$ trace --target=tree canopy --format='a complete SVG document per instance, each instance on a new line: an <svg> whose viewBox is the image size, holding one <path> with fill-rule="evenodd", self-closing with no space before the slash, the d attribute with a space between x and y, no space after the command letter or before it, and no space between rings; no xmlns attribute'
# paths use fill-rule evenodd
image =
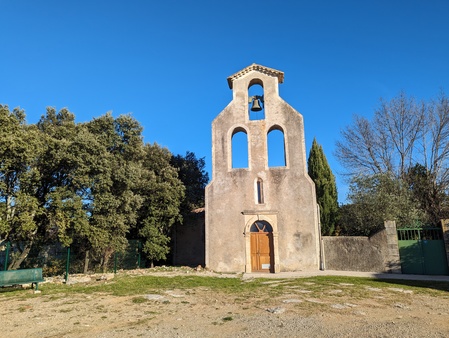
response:
<svg viewBox="0 0 449 338"><path fill-rule="evenodd" d="M128 238L139 239L143 242L143 251L151 261L165 259L170 249L170 229L174 223L181 220L181 205L200 206L204 201L201 191L208 179L204 171L204 159L197 159L193 153L188 152L185 158L171 154L169 150L156 144L144 144L142 134L142 126L131 115L121 115L115 118L109 113L84 123L76 123L74 114L65 108L58 111L50 107L36 124L26 124L24 111L19 109L9 110L8 106L0 106L0 131L2 138L0 145L0 244L12 242L14 254L9 268L18 268L33 246L59 242L66 247L75 245L82 250L101 256L104 269L113 253L123 251L127 245ZM185 198L187 190L189 198Z"/></svg>
<svg viewBox="0 0 449 338"><path fill-rule="evenodd" d="M185 156L179 155L172 156L171 161L170 161L173 166L178 169L178 176L186 188L184 201L182 205L183 214L188 213L195 209L204 207L205 203L205 188L209 180L209 176L205 169L205 158L197 158L193 152L187 151Z"/></svg>
<svg viewBox="0 0 449 338"><path fill-rule="evenodd" d="M321 231L322 235L333 235L338 219L338 197L335 179L324 153L322 146L317 143L316 139L314 139L312 145L309 155L308 162L308 173L314 182L317 196L317 202L320 208L320 215Z"/></svg>
<svg viewBox="0 0 449 338"><path fill-rule="evenodd" d="M434 99L420 102L402 92L389 101L381 100L371 120L361 116L354 116L353 123L342 131L341 140L336 143L336 156L346 169L352 187L348 198L352 209L359 203L367 185L372 188L367 193L380 198L371 200L370 205L376 208L376 213L384 209L380 218L394 217L396 221L409 218L407 208L401 213L388 214L391 209L384 208L392 199L401 200L419 211L414 217L419 221L436 224L442 219L449 216L448 200L449 178L449 99L443 91ZM385 200L385 178L394 182L400 189L389 190L388 197L390 201ZM363 207L359 204L360 209L366 219L373 215L372 208Z"/></svg>

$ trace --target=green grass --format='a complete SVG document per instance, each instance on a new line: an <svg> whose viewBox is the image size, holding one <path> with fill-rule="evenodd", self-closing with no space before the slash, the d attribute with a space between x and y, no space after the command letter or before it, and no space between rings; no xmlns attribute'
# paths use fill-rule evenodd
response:
<svg viewBox="0 0 449 338"><path fill-rule="evenodd" d="M25 306L20 306L18 309L19 312L24 312L31 309L29 308L31 307Z"/></svg>
<svg viewBox="0 0 449 338"><path fill-rule="evenodd" d="M192 294L191 290L200 287L224 292L237 293L243 290L248 291L256 289L261 285L258 281L246 283L237 278L222 278L212 277L190 276L161 277L153 276L140 276L136 277L132 276L121 275L115 277L113 281L108 283L85 285L87 284L62 285L42 284L41 291L45 294L51 295L79 293L89 294L101 292L118 296L129 296L152 292L163 292L167 290L180 289L188 290Z"/></svg>
<svg viewBox="0 0 449 338"><path fill-rule="evenodd" d="M330 297L345 297L362 298L366 296L367 287L382 289L382 292L392 292L387 288L401 288L405 290L411 290L416 294L426 294L441 297L449 297L449 283L445 282L390 280L378 280L365 278L334 276L325 276L291 279L266 279L260 278L249 280L243 280L239 278L228 278L193 276L160 277L156 276L130 276L125 274L116 276L112 281L88 284L81 283L72 285L49 284L40 284L41 294L33 294L30 290L0 289L0 297L16 297L20 300L26 298L47 296L51 300L55 300L75 294L96 294L120 296L136 296L132 301L137 304L146 302L146 299L141 295L151 293L161 293L172 289L184 290L186 294L195 294L195 290L208 290L217 293L221 292L233 295L236 302L244 303L247 297L262 295L266 299L274 298L287 293L293 293L298 290L309 291L304 295L311 298ZM339 293L332 293L335 289L343 291Z"/></svg>
<svg viewBox="0 0 449 338"><path fill-rule="evenodd" d="M73 311L73 308L69 308L71 309L62 309L58 311L62 313L67 313Z"/></svg>
<svg viewBox="0 0 449 338"><path fill-rule="evenodd" d="M138 304L146 303L149 300L144 297L138 296L140 297L134 297L132 300L133 303Z"/></svg>

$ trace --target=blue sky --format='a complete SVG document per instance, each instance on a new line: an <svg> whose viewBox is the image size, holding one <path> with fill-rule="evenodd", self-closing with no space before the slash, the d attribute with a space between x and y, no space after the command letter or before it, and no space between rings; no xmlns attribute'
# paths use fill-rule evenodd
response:
<svg viewBox="0 0 449 338"><path fill-rule="evenodd" d="M242 0L212 1L154 1L146 0L46 1L0 0L0 40L4 49L0 55L0 104L6 104L11 108L19 106L26 111L28 123L36 123L48 105L59 109L66 107L74 113L78 122L88 121L111 110L114 116L130 113L143 125L145 142L157 142L176 154L184 154L188 150L206 159L207 169L211 173L211 121L232 99L232 93L227 84L227 77L255 62L285 72L285 81L280 86L280 96L304 116L307 153L315 136L322 146L337 180L340 201L344 201L347 187L341 174L343 170L334 157L335 142L340 138L340 130L351 123L353 114L371 116L381 97L389 100L402 90L418 99L431 99L442 89L449 93L449 0L329 1L246 1Z"/></svg>

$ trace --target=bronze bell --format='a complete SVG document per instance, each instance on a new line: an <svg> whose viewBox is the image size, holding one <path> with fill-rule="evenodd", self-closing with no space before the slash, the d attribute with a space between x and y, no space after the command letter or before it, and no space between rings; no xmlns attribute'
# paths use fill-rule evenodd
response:
<svg viewBox="0 0 449 338"><path fill-rule="evenodd" d="M260 104L260 99L258 98L254 98L252 102L252 104L251 111L256 112L258 112L262 110L262 108Z"/></svg>

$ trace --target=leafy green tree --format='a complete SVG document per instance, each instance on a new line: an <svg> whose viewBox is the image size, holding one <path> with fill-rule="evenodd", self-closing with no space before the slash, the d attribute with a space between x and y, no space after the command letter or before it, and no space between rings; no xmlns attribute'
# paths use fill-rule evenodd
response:
<svg viewBox="0 0 449 338"><path fill-rule="evenodd" d="M166 260L168 255L170 251L170 237L164 231L163 227L157 225L151 221L151 218L146 218L143 222L139 231L139 235L143 238L143 251L150 262L150 267L153 268L155 261Z"/></svg>
<svg viewBox="0 0 449 338"><path fill-rule="evenodd" d="M170 249L170 232L173 224L181 221L181 203L193 207L204 206L204 187L208 179L204 169L204 159L197 159L193 153L187 153L185 158L173 156L168 150L157 145L143 145L141 124L129 115L122 115L117 118L107 114L86 123L77 124L73 113L65 108L58 111L50 106L36 125L26 125L24 112L19 109L9 110L8 106L0 106L0 131L2 138L0 145L0 246L6 241L12 242L14 254L9 268L18 268L33 246L58 242L66 246L74 246L102 257L102 268L106 268L113 252L125 250L130 234L144 239L144 251L152 262L165 259ZM189 190L189 198L185 199L185 185ZM178 177L178 173L182 176L186 184ZM180 167L172 165L173 159Z"/></svg>
<svg viewBox="0 0 449 338"><path fill-rule="evenodd" d="M37 166L39 173L39 188L36 193L36 197L46 212L38 219L41 231L41 241L45 243L59 240L64 246L70 246L76 235L80 235L87 226L88 220L83 201L86 196L85 192L88 187L86 182L84 182L81 171L87 158L86 152L81 151L79 139L82 127L75 124L75 115L64 108L57 112L55 108L49 107L37 124L44 141L43 150L37 161Z"/></svg>
<svg viewBox="0 0 449 338"><path fill-rule="evenodd" d="M337 187L336 186L335 177L332 172L323 151L322 146L317 143L316 139L314 139L312 145L309 155L308 162L308 174L311 177L315 184L317 198L317 202L320 207L320 211L321 231L322 235L333 235L338 221L338 212L339 214Z"/></svg>
<svg viewBox="0 0 449 338"><path fill-rule="evenodd" d="M154 261L167 259L167 255L170 250L170 230L174 223L181 220L180 206L184 198L185 189L182 182L178 177L177 169L172 166L170 162L172 155L166 148L163 148L156 144L151 145L146 144L144 148L145 154L143 164L143 168L142 177L138 185L138 193L143 198L143 202L139 212L139 220L137 228L138 236L144 241L143 250L153 266Z"/></svg>
<svg viewBox="0 0 449 338"><path fill-rule="evenodd" d="M9 269L17 269L28 254L37 237L38 225L35 219L43 212L35 198L34 193L37 188L37 181L38 173L36 169L36 161L41 151L42 142L38 131L32 126L26 124L24 111L17 108L12 111L6 106L0 106L0 133L2 137L0 144L0 202L1 206L0 211L0 243L10 241L13 245L14 254Z"/></svg>
<svg viewBox="0 0 449 338"><path fill-rule="evenodd" d="M142 203L141 195L135 193L137 183L141 180L142 171L141 164L144 153L141 125L129 115L122 115L115 120L110 113L86 123L87 128L96 138L98 142L102 147L101 154L97 154L100 163L96 166L98 170L95 175L95 179L89 190L90 195L88 208L89 220L89 229L87 237L93 250L102 253L103 259L103 269L105 269L113 252L122 251L127 247L127 234L131 227L135 226L138 218L138 211Z"/></svg>
<svg viewBox="0 0 449 338"><path fill-rule="evenodd" d="M341 219L339 234L343 235L368 236L373 234L383 228L384 221L389 220L395 220L397 225L408 225L426 217L414 200L406 182L397 179L391 175L387 174L376 174L378 175L364 176L361 175L353 178L348 196L349 204L342 206Z"/></svg>
<svg viewBox="0 0 449 338"><path fill-rule="evenodd" d="M182 204L183 215L190 213L194 209L205 207L205 188L209 180L209 176L205 169L205 158L197 158L193 152L187 151L185 156L179 155L172 156L170 163L178 169L178 175L185 187L185 198Z"/></svg>
<svg viewBox="0 0 449 338"><path fill-rule="evenodd" d="M411 194L411 198L416 202L425 215L421 221L432 224L439 224L441 219L447 219L449 216L448 204L449 200L446 193L438 184L438 180L434 178L432 173L424 166L420 164L416 164L410 168L405 176L405 181L408 185Z"/></svg>

